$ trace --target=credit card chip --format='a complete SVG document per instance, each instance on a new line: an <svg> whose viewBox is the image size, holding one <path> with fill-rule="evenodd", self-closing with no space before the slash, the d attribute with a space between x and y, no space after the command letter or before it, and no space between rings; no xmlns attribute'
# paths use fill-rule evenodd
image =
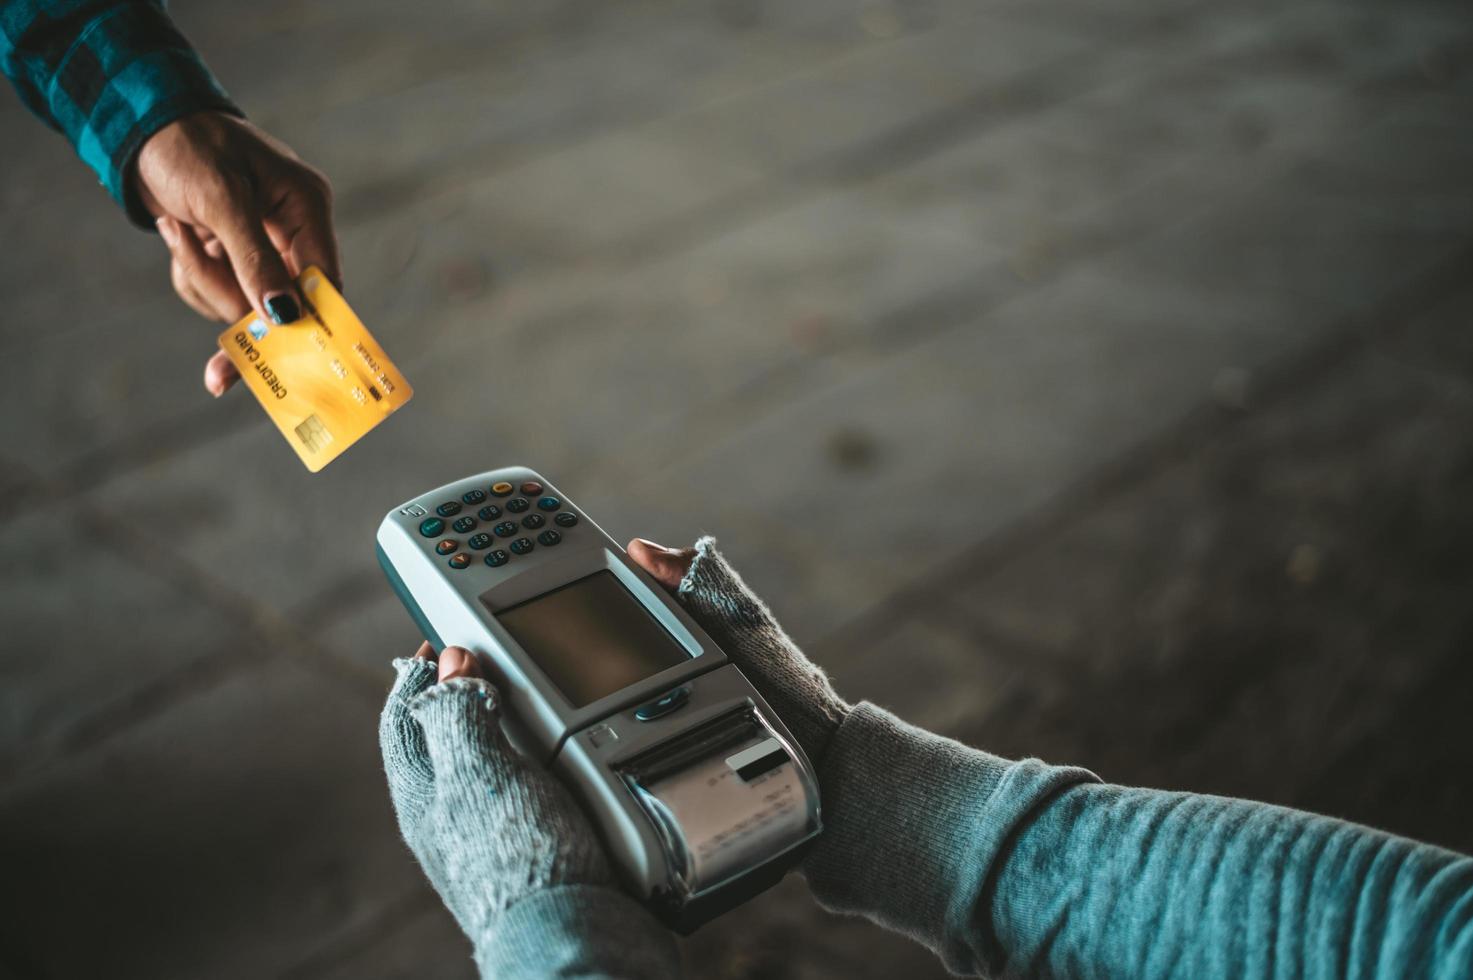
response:
<svg viewBox="0 0 1473 980"><path fill-rule="evenodd" d="M332 442L332 435L318 418L315 413L296 426L294 431L309 452L316 453Z"/></svg>

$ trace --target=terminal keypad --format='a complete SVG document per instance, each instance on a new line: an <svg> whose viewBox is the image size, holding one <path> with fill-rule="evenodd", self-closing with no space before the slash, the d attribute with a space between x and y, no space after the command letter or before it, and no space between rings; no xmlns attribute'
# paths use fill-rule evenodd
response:
<svg viewBox="0 0 1473 980"><path fill-rule="evenodd" d="M579 523L579 516L566 506L561 499L548 493L540 481L530 480L517 484L503 482L464 491L458 500L446 500L433 506L436 516L423 518L415 527L418 532L451 569L464 570L474 563L472 552L479 553L484 565L494 568L505 566L515 558L533 553L537 546L554 547L561 543L564 534ZM461 513L465 505L478 508L473 516ZM443 536L452 533L467 536L463 543L457 539ZM489 498L500 498L499 504L488 502ZM498 545L497 538L506 539L505 545ZM537 532L534 539L523 531Z"/></svg>

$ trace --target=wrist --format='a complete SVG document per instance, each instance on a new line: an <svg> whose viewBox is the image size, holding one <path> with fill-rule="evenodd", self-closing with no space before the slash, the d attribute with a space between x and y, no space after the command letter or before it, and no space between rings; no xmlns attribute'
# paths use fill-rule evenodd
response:
<svg viewBox="0 0 1473 980"><path fill-rule="evenodd" d="M143 137L138 149L128 160L123 171L123 202L130 215L137 220L144 214L153 219L168 213L157 194L171 181L177 182L182 172L199 169L200 161L220 155L228 136L228 126L240 124L243 117L233 107L192 110L167 119Z"/></svg>
<svg viewBox="0 0 1473 980"><path fill-rule="evenodd" d="M86 20L69 19L65 25L75 39L54 67L36 108L64 133L83 162L94 171L106 191L127 209L130 219L144 228L153 224L129 180L136 154L147 138L174 119L206 108L238 113L231 100L169 18L161 3L73 4Z"/></svg>
<svg viewBox="0 0 1473 980"><path fill-rule="evenodd" d="M471 937L481 976L507 979L555 976L608 976L670 979L679 975L679 952L672 935L639 903L613 886L568 885L545 889L529 894L497 915L482 934Z"/></svg>
<svg viewBox="0 0 1473 980"><path fill-rule="evenodd" d="M820 779L825 829L803 861L803 873L817 901L832 911L862 915L938 950L954 973L986 972L987 965L974 960L962 939L974 933L968 928L958 928L959 915L987 916L986 905L958 904L958 897L981 898L1017 831L1036 811L1070 787L1097 778L1083 770L1048 766L1034 759L1016 761L1002 758L912 726L872 704L859 704L850 713L830 744Z"/></svg>

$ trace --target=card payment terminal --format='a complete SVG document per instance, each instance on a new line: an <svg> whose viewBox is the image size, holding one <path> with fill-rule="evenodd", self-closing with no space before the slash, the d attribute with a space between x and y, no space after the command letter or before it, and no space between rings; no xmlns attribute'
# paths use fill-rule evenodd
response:
<svg viewBox="0 0 1473 980"><path fill-rule="evenodd" d="M530 469L513 467L472 476L421 495L389 511L377 532L378 561L423 634L437 649L456 644L473 652L506 699L506 735L519 750L551 768L583 803L628 887L673 927L685 932L777 882L821 829L817 777L796 741L734 664L673 599L563 493Z"/></svg>

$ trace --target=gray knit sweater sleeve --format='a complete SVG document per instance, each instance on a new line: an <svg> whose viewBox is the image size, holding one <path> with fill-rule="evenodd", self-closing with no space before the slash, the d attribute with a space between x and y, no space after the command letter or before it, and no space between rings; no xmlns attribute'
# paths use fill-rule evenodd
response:
<svg viewBox="0 0 1473 980"><path fill-rule="evenodd" d="M870 704L852 710L830 743L822 776L827 832L805 863L811 888L825 907L867 916L927 944L957 973L1028 977L1335 978L1473 978L1473 859L1339 820L1242 800L1098 784L1087 772L999 758L912 727Z"/></svg>
<svg viewBox="0 0 1473 980"><path fill-rule="evenodd" d="M988 881L1006 862L1012 835L1051 799L1070 787L1095 778L1085 770L1051 767L1033 760L1014 763L915 728L872 704L862 703L852 710L830 743L820 778L826 829L805 861L804 872L817 899L830 910L862 914L937 951L954 972L977 973L997 959L988 914Z"/></svg>
<svg viewBox="0 0 1473 980"><path fill-rule="evenodd" d="M679 595L783 716L796 715L795 731L819 771L826 828L803 865L813 892L829 909L862 914L933 948L955 972L1030 977L1335 978L1473 978L1473 859L1344 822L1254 802L1104 785L1085 770L1003 759L916 728L867 703L849 708L705 538Z"/></svg>

